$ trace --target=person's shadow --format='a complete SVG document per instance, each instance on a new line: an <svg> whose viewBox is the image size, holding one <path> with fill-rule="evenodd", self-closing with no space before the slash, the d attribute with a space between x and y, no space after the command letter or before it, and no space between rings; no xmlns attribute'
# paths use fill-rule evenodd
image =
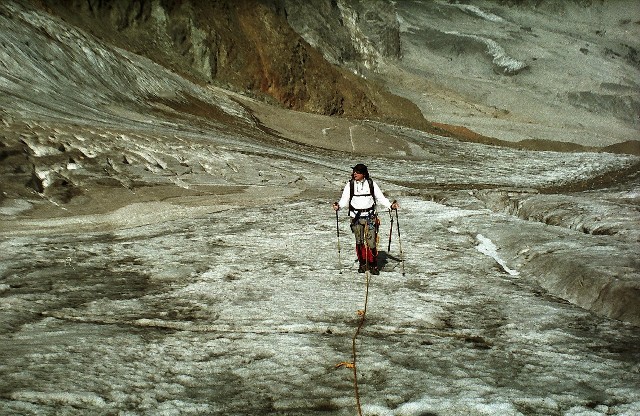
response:
<svg viewBox="0 0 640 416"><path fill-rule="evenodd" d="M391 269L395 269L395 268L401 261L401 259L388 253L384 251L378 251L377 256L378 265L379 269L385 269L390 260L391 260L396 263L390 265Z"/></svg>

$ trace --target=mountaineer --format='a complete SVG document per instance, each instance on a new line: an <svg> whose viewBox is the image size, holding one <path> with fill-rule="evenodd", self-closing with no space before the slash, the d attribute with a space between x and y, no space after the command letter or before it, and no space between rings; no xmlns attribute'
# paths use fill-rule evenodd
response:
<svg viewBox="0 0 640 416"><path fill-rule="evenodd" d="M363 273L368 270L375 275L379 274L377 259L377 237L379 222L376 209L377 203L388 209L399 209L397 201L390 202L384 195L376 182L369 177L368 168L363 164L358 164L352 168L352 177L345 186L339 201L333 203L333 207L336 212L341 208L349 207L349 215L351 219L351 229L355 237L357 258L359 262L358 273Z"/></svg>

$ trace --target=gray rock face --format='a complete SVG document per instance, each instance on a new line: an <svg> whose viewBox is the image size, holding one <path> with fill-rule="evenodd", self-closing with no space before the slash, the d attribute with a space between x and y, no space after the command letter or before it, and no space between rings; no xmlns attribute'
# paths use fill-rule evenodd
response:
<svg viewBox="0 0 640 416"><path fill-rule="evenodd" d="M324 51L325 56L335 56L333 39L339 35L344 49L366 44L370 52L356 55L346 65L368 77L381 81L392 91L409 99L418 105L428 120L448 124L463 125L483 135L516 142L532 139L555 140L599 147L621 142L638 140L638 105L640 101L638 53L640 49L639 9L634 1L606 2L505 2L483 1L466 4L438 1L393 2L396 23L392 23L391 13L381 12L377 19L366 19L363 10L369 2L347 2L360 30L350 43L341 35L345 30L319 30L305 21L291 24L304 38ZM393 42L384 42L385 33L394 34L397 27L399 34L400 54L394 54ZM366 22L384 22L387 31Z"/></svg>
<svg viewBox="0 0 640 416"><path fill-rule="evenodd" d="M334 1L308 2L293 0L287 0L285 4L287 12L287 20L296 31L309 43L320 50L328 61L345 66L357 72L377 69L379 63L386 59L397 59L401 57L400 25L397 19L395 6L391 3L383 1L355 2L345 1Z"/></svg>

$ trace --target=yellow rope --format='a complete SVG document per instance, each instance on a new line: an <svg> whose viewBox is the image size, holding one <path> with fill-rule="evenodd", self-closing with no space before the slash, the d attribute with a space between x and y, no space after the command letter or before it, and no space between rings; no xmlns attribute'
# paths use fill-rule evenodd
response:
<svg viewBox="0 0 640 416"><path fill-rule="evenodd" d="M368 300L369 284L369 270L365 274L366 285L365 286L365 295L364 310L358 310L357 312L360 317L360 321L356 331L352 339L352 352L353 364L354 384L354 388L356 403L357 408L359 416L362 416L361 404L360 400L358 383L357 368L356 359L357 355L356 340L364 323L366 316Z"/></svg>
<svg viewBox="0 0 640 416"><path fill-rule="evenodd" d="M360 317L360 321L352 339L352 362L343 362L336 365L336 368L341 367L351 368L353 370L354 382L354 391L358 415L362 416L362 412L359 391L357 369L357 348L356 344L357 338L365 321L368 303L368 299L370 276L368 265L365 274L365 292L364 307L362 310L358 310L357 313ZM368 241L369 233L369 228L365 225L364 229L365 233L364 237L364 241L366 249L365 253L367 253L369 249Z"/></svg>

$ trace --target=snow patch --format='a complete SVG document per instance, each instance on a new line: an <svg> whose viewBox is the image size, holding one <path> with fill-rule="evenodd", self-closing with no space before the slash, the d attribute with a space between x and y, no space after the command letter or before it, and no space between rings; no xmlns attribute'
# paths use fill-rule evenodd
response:
<svg viewBox="0 0 640 416"><path fill-rule="evenodd" d="M493 242L489 239L480 234L475 237L480 243L475 247L479 252L493 258L502 268L506 272L511 276L515 276L520 275L518 271L510 269L506 264L504 260L499 257L498 253L498 249Z"/></svg>
<svg viewBox="0 0 640 416"><path fill-rule="evenodd" d="M42 187L45 188L49 187L53 181L52 178L52 171L48 170L45 170L35 169L35 175L40 179L42 183Z"/></svg>
<svg viewBox="0 0 640 416"><path fill-rule="evenodd" d="M15 215L28 210L32 207L32 204L25 200L18 199L14 200L4 201L4 206L0 207L0 215L9 215L7 216Z"/></svg>
<svg viewBox="0 0 640 416"><path fill-rule="evenodd" d="M485 44L487 48L487 53L492 56L494 65L505 75L514 75L526 68L527 64L525 62L517 60L507 55L505 50L494 40L480 36L468 34L464 34L456 31L448 31L444 33L456 36L469 38Z"/></svg>
<svg viewBox="0 0 640 416"><path fill-rule="evenodd" d="M27 140L23 138L22 141L26 144L36 157L42 157L46 156L57 155L61 153L61 151L54 147L48 145L37 143L32 142Z"/></svg>
<svg viewBox="0 0 640 416"><path fill-rule="evenodd" d="M26 391L19 391L11 394L11 398L15 400L38 403L55 403L61 405L65 405L83 408L83 407L90 406L100 408L106 407L104 399L90 392L73 393L67 392L48 392Z"/></svg>
<svg viewBox="0 0 640 416"><path fill-rule="evenodd" d="M466 12L468 12L479 17L488 21L499 23L505 22L505 19L499 16L489 12L486 12L476 6L463 4L455 4L455 8L456 7Z"/></svg>
<svg viewBox="0 0 640 416"><path fill-rule="evenodd" d="M420 29L418 26L411 24L405 19L400 15L396 13L396 18L398 22L400 31L403 32L414 32Z"/></svg>

